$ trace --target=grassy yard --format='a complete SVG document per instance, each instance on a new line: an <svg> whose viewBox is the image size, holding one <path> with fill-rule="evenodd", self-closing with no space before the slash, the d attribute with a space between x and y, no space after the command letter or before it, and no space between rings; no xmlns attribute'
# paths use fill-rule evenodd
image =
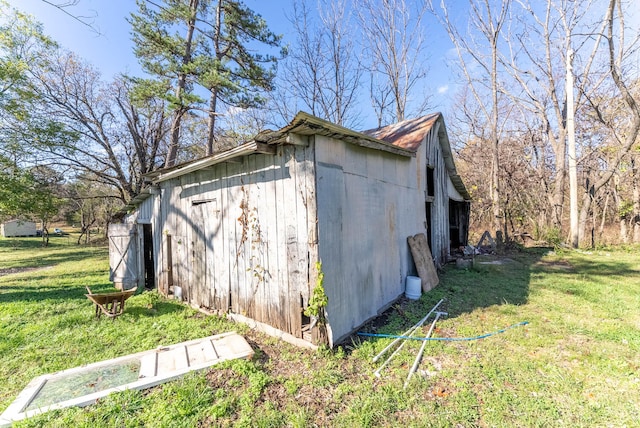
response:
<svg viewBox="0 0 640 428"><path fill-rule="evenodd" d="M106 248L76 246L71 238L53 237L49 248L40 248L38 239L0 240L0 412L4 410L34 376L208 335L235 330L246 336L256 351L254 360L230 362L146 391L131 391L110 396L92 406L53 412L20 423L15 426L185 426L295 426L508 426L638 426L640 417L640 247L581 252L550 252L538 249L512 253L506 259L483 258L470 270L447 269L441 276L441 285L418 301L401 300L382 316L362 329L373 333L400 334L424 316L437 301L446 298L441 307L450 314L437 323L435 337L473 337L527 320L528 324L476 341L428 342L420 368L405 390L402 386L421 342L408 342L378 379L372 374L379 365L370 360L392 340L357 336L337 350L305 351L216 317L205 316L176 302L162 300L154 293L143 293L128 299L126 312L114 321L93 319L93 307L83 295L87 284L95 291L110 290Z"/></svg>

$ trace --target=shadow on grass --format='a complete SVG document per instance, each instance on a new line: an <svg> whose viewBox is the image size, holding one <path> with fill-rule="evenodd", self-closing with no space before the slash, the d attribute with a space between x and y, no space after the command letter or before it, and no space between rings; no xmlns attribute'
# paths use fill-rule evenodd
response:
<svg viewBox="0 0 640 428"><path fill-rule="evenodd" d="M82 262L91 257L96 257L96 253L79 248L78 251L40 255L36 255L28 261L30 263L20 266L24 268L42 268L54 266L62 263L75 262ZM107 252L105 251L105 257L107 257Z"/></svg>
<svg viewBox="0 0 640 428"><path fill-rule="evenodd" d="M8 238L0 238L0 250L5 249L48 249L64 247L72 247L77 246L76 240L67 236L50 235L49 239L49 243L45 246L41 237L30 237ZM78 247L82 248L82 246L78 246Z"/></svg>
<svg viewBox="0 0 640 428"><path fill-rule="evenodd" d="M571 264L568 268L563 271L561 270L554 271L560 275L565 274L574 274L578 272L582 275L597 277L607 277L616 276L637 275L640 271L640 266L633 263L626 263L619 260L613 260L609 261L605 260L600 260L596 263L591 260L581 260L578 258L574 257Z"/></svg>
<svg viewBox="0 0 640 428"><path fill-rule="evenodd" d="M138 320L142 318L154 317L173 313L184 312L188 308L185 306L177 302L165 301L161 301L156 303L153 307L140 306L140 304L125 306L125 313L122 315L127 315L127 318L133 318L134 320Z"/></svg>
<svg viewBox="0 0 640 428"><path fill-rule="evenodd" d="M444 307L451 318L461 314L472 312L477 309L506 304L519 305L526 304L528 300L531 275L536 269L536 265L549 250L545 248L536 248L515 251L500 257L494 256L478 256L475 260L474 267L470 269L457 269L449 264L441 278L440 285L425 295L430 304L435 300L434 304L440 299L445 299Z"/></svg>
<svg viewBox="0 0 640 428"><path fill-rule="evenodd" d="M19 286L8 286L2 285L0 288L0 303L20 302L30 302L50 300L64 300L85 299L86 289L80 286L58 287L50 286L52 287L45 286L41 287L27 288Z"/></svg>
<svg viewBox="0 0 640 428"><path fill-rule="evenodd" d="M17 278L10 284L4 284L0 285L0 303L19 302L19 301L28 302L51 300L64 300L87 299L85 295L87 292L85 285L90 286L92 292L100 293L117 291L111 282L93 282L85 284L78 284L78 273L70 273L68 274L59 274L55 275L55 282L62 284L76 284L78 285L38 285L39 282L53 279L51 275L32 276ZM36 285L24 285L25 281Z"/></svg>
<svg viewBox="0 0 640 428"><path fill-rule="evenodd" d="M38 274L39 270L29 271L21 276L13 279L12 283L21 284L30 283L34 285L21 285L24 287L38 287L38 283L46 282L56 284L63 284L67 282L77 283L82 287L89 285L93 290L94 285L96 287L104 288L103 282L102 283L94 282L97 277L101 277L108 278L108 272L102 269L91 270L87 269L81 272L59 273L46 273ZM109 285L105 286L113 291L113 283L104 283ZM82 281L83 276L85 278L91 277L90 282L86 281ZM0 285L3 289L5 287ZM17 274L22 272L16 272Z"/></svg>
<svg viewBox="0 0 640 428"><path fill-rule="evenodd" d="M43 248L43 242L41 237L37 237L35 238L0 238L0 249L23 249L28 248L30 249Z"/></svg>
<svg viewBox="0 0 640 428"><path fill-rule="evenodd" d="M548 248L531 248L511 251L503 256L476 256L473 268L458 269L453 265L447 265L439 276L440 282L438 286L415 301L403 298L377 318L363 327L361 331L391 334L401 334L425 316L440 299L444 299L438 310L447 312L449 319L482 308L505 304L518 305L527 304L531 274L537 270L537 263L551 250Z"/></svg>

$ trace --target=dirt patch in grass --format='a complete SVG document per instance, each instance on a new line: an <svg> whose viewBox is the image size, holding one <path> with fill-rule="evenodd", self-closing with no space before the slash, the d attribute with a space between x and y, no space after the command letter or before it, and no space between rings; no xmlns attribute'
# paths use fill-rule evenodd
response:
<svg viewBox="0 0 640 428"><path fill-rule="evenodd" d="M247 332L244 336L256 352L252 361L262 373L266 374L269 380L253 403L258 413L263 406L271 406L281 412L287 413L287 409L303 409L308 426L335 426L335 418L343 411L351 393L340 393L341 399L337 400L335 395L342 384L356 384L361 381L362 372L367 369L360 367L358 361L351 358L338 358L319 355L317 351L307 350L276 340L254 330ZM223 389L238 397L249 395L255 386L247 376L237 374L232 368L212 370L207 377L209 384L214 390ZM216 421L222 425L233 421L228 419Z"/></svg>
<svg viewBox="0 0 640 428"><path fill-rule="evenodd" d="M247 380L236 376L232 369L228 368L216 368L209 371L207 378L209 384L212 388L217 389L231 390L237 388L245 388L249 385Z"/></svg>
<svg viewBox="0 0 640 428"><path fill-rule="evenodd" d="M573 271L574 267L568 261L560 259L561 260L540 260L533 265L533 267L538 268L542 268L547 270L562 271Z"/></svg>
<svg viewBox="0 0 640 428"><path fill-rule="evenodd" d="M51 266L48 266L44 267L15 267L0 269L0 277L11 274L28 272L41 270L50 269L53 267Z"/></svg>

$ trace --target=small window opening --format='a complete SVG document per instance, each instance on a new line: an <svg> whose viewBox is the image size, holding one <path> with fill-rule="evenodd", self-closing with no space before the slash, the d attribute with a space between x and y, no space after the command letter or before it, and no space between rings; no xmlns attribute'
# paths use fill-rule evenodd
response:
<svg viewBox="0 0 640 428"><path fill-rule="evenodd" d="M436 196L435 195L435 168L433 167L427 166L427 196L432 197Z"/></svg>
<svg viewBox="0 0 640 428"><path fill-rule="evenodd" d="M192 206L196 206L204 204L211 202L215 202L215 199L203 199L201 200L193 200L192 202Z"/></svg>

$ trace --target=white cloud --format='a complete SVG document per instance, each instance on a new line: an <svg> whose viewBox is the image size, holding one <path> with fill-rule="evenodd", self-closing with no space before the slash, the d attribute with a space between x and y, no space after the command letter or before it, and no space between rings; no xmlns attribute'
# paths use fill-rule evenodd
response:
<svg viewBox="0 0 640 428"><path fill-rule="evenodd" d="M437 89L438 94L443 94L447 93L449 89L449 84L441 86Z"/></svg>

